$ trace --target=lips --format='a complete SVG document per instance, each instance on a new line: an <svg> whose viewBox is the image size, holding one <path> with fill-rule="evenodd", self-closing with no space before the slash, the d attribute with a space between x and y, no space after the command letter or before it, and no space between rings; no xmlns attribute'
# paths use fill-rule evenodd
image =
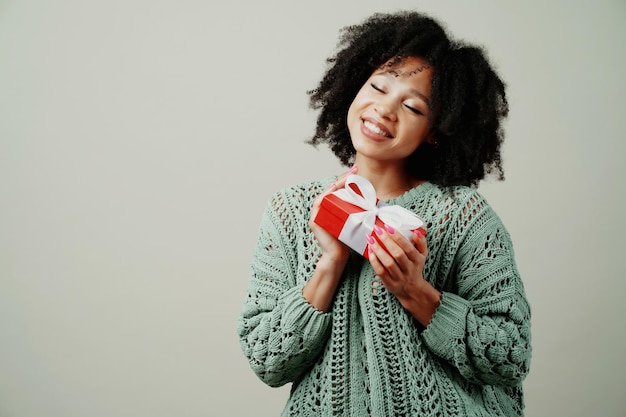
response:
<svg viewBox="0 0 626 417"><path fill-rule="evenodd" d="M364 127L365 133L369 136L374 136L377 138L383 137L388 139L392 139L393 135L389 131L383 124L379 123L374 120L370 119L363 119L362 129Z"/></svg>

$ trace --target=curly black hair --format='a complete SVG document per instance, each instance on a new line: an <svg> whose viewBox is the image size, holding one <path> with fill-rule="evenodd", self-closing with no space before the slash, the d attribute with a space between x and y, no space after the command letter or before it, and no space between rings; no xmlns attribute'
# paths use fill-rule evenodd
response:
<svg viewBox="0 0 626 417"><path fill-rule="evenodd" d="M434 131L435 144L423 143L408 159L408 170L413 177L445 186L456 185L476 186L488 174L495 174L500 180L504 179L500 150L503 139L502 119L508 115L508 105L505 93L505 85L491 66L482 47L452 40L441 25L431 17L418 12L405 11L392 14L377 13L358 25L348 26L342 29L335 56L327 58L328 68L316 89L308 91L311 109L319 110L315 133L307 143L315 145L325 142L345 166L352 164L356 153L351 141L347 123L348 109L359 90L374 71L390 61L397 63L408 57L419 57L427 61L433 70L433 77L429 107L430 123Z"/></svg>

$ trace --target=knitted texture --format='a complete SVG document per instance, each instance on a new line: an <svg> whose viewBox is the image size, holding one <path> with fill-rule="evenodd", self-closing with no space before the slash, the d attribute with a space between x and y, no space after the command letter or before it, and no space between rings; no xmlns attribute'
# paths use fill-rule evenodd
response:
<svg viewBox="0 0 626 417"><path fill-rule="evenodd" d="M420 215L428 225L428 254L423 276L442 293L441 303L427 328L423 328L384 287L367 260L352 251L330 312L319 312L303 298L302 289L312 275L321 252L308 225L312 202L333 178L296 186L277 192L269 202L262 218L256 249L251 267L251 278L237 327L243 351L255 373L269 386L279 386L293 382L290 396L282 416L422 416L522 416L524 408L522 382L530 368L530 310L515 263L511 240L499 218L478 191L465 187L439 187L427 182L388 202L400 205Z"/></svg>

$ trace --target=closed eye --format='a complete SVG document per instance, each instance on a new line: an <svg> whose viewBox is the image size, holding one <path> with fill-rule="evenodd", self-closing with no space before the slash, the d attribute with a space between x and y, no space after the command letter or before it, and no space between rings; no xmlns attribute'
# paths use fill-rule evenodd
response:
<svg viewBox="0 0 626 417"><path fill-rule="evenodd" d="M370 83L371 87L375 90L381 93L385 93L384 92L381 88L376 85L372 83Z"/></svg>
<svg viewBox="0 0 626 417"><path fill-rule="evenodd" d="M406 104L404 104L405 107L414 113L418 115L423 115L423 112L416 108L410 106Z"/></svg>

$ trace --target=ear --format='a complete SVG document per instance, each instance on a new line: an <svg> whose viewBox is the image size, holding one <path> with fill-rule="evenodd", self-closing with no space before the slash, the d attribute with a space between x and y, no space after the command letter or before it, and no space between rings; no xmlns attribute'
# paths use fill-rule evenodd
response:
<svg viewBox="0 0 626 417"><path fill-rule="evenodd" d="M437 145L437 140L435 137L435 133L432 129L426 138L425 142L430 144L434 146Z"/></svg>

